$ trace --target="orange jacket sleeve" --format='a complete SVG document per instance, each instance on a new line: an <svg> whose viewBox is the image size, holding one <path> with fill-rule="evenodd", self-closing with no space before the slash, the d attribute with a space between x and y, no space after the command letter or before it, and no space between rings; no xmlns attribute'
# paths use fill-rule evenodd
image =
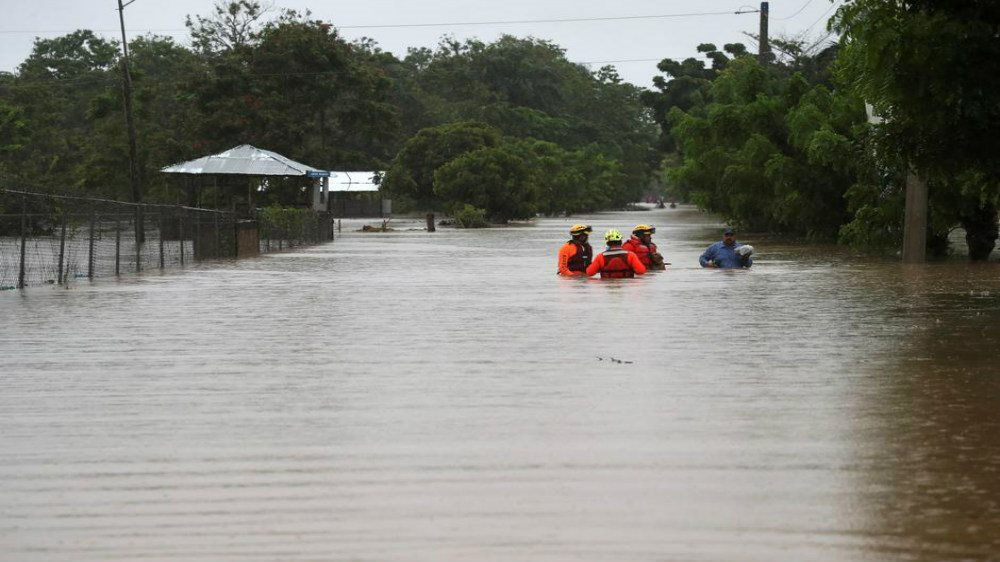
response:
<svg viewBox="0 0 1000 562"><path fill-rule="evenodd" d="M558 256L558 275L575 276L583 275L583 272L569 270L568 263L569 259L575 255L577 250L575 244L567 243L560 248Z"/></svg>
<svg viewBox="0 0 1000 562"><path fill-rule="evenodd" d="M598 253L593 259L591 263L588 267L586 271L586 276L592 276L599 272L604 266L605 261L603 253Z"/></svg>
<svg viewBox="0 0 1000 562"><path fill-rule="evenodd" d="M635 253L629 251L628 257L628 261L630 265L633 269L636 275L643 275L646 271L646 267L642 264L641 260L637 257Z"/></svg>

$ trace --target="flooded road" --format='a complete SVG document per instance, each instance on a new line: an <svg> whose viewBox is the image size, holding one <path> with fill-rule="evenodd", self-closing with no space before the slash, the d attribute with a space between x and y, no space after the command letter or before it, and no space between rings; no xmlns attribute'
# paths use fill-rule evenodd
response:
<svg viewBox="0 0 1000 562"><path fill-rule="evenodd" d="M709 216L683 208L541 221L532 226L468 231L357 233L352 222L335 242L291 253L61 288L46 287L0 293L0 560L533 560L760 560L985 560L1000 558L1000 265L952 263L910 267L851 256L841 251L737 236L757 248L756 265L749 271L701 270L696 258L721 232ZM654 223L669 270L617 282L557 278L554 259L571 222L593 223L596 241L605 228Z"/></svg>

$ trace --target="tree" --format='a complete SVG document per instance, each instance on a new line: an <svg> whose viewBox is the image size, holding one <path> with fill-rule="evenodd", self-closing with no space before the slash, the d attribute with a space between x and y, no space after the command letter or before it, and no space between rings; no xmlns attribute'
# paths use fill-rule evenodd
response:
<svg viewBox="0 0 1000 562"><path fill-rule="evenodd" d="M995 1L981 0L942 2L928 0L854 0L843 5L834 16L832 27L841 33L841 46L838 55L837 80L874 107L875 112L886 120L874 128L873 139L879 159L892 165L910 166L929 183L931 204L953 209L952 220L964 225L977 248L970 247L970 257L981 260L986 254L978 241L995 238L996 211L1000 194L1000 163L996 158L1000 145L996 132L1000 124L1000 77L992 68L1000 53L996 35L1000 25L1000 8Z"/></svg>
<svg viewBox="0 0 1000 562"><path fill-rule="evenodd" d="M8 156L8 172L27 185L42 187L57 185L65 191L81 187L81 178L85 173L86 152L92 141L91 118L92 104L107 88L120 83L113 70L117 61L118 51L116 43L99 38L92 31L80 30L57 38L36 40L31 54L19 67L19 75L6 81L3 90L7 104L18 108L16 122L23 123L27 132L20 150Z"/></svg>
<svg viewBox="0 0 1000 562"><path fill-rule="evenodd" d="M344 41L332 26L324 22L309 20L294 12L284 12L276 21L268 22L253 36L254 41L212 58L208 74L192 80L189 86L195 95L202 115L200 133L205 148L216 150L243 143L249 143L284 153L291 157L329 168L382 168L396 149L399 125L396 108L391 104L389 78L373 61L372 53Z"/></svg>
<svg viewBox="0 0 1000 562"><path fill-rule="evenodd" d="M184 23L189 30L195 50L202 54L210 55L239 50L253 45L256 41L256 36L260 29L267 11L259 2L248 0L237 0L235 1L220 1L215 4L212 16L205 17L196 15L193 21L189 14Z"/></svg>
<svg viewBox="0 0 1000 562"><path fill-rule="evenodd" d="M634 200L633 191L629 189L619 161L606 157L594 146L576 150L567 150L554 143L530 139L508 139L505 143L506 148L518 156L526 163L530 173L530 182L535 188L538 199L537 210L549 216L590 212L623 205Z"/></svg>
<svg viewBox="0 0 1000 562"><path fill-rule="evenodd" d="M631 188L631 197L638 197L658 162L654 148L656 127L649 112L640 99L641 89L622 81L612 67L606 67L593 71L567 60L563 49L547 41L504 36L492 43L444 40L437 50L412 50L403 62L410 70L417 98L433 123L474 120L490 124L506 136L537 139L555 143L566 150L595 149L607 159L619 160L623 174L621 181Z"/></svg>
<svg viewBox="0 0 1000 562"><path fill-rule="evenodd" d="M495 129L482 123L474 122L457 122L423 129L405 143L394 159L388 171L383 184L391 193L411 199L420 207L430 210L439 209L441 200L435 188L435 173L441 166L466 153L483 148L494 147L500 145L500 133Z"/></svg>
<svg viewBox="0 0 1000 562"><path fill-rule="evenodd" d="M710 93L713 103L685 112L675 107L668 116L682 158L680 165L668 171L679 190L703 208L717 212L751 230L790 233L817 239L833 239L848 217L843 194L855 181L858 148L854 140L854 127L864 119L860 102L819 85L812 85L799 73L788 76L770 66L762 66L753 58L741 57L731 61L713 82Z"/></svg>
<svg viewBox="0 0 1000 562"><path fill-rule="evenodd" d="M525 162L503 146L482 148L462 154L439 167L434 173L434 192L452 210L461 209L467 204L483 209L492 221L504 223L512 219L525 219L533 217L535 213L536 190L530 181L530 172Z"/></svg>
<svg viewBox="0 0 1000 562"><path fill-rule="evenodd" d="M185 200L182 193L171 192L166 176L157 172L164 165L180 161L190 156L198 125L198 116L193 97L185 89L186 80L177 79L204 73L204 65L200 57L166 37L146 36L134 38L129 47L139 152L139 171L148 199L152 201L179 202ZM93 100L90 113L93 140L86 149L84 186L95 192L107 185L128 185L128 164L125 125L121 117L122 89L116 84L107 86L104 92Z"/></svg>
<svg viewBox="0 0 1000 562"><path fill-rule="evenodd" d="M641 101L652 110L654 120L660 125L661 131L658 149L667 153L676 151L675 141L670 134L671 125L668 121L668 114L675 107L687 112L694 107L704 105L709 102L711 83L731 59L724 53L728 53L734 57L747 55L745 47L741 44L728 44L724 46L724 52L719 52L714 44L706 43L698 46L697 50L712 62L712 67L706 68L704 61L688 58L681 62L670 59L663 59L656 67L670 79L657 75L653 79L654 87L660 92L646 91L642 93Z"/></svg>

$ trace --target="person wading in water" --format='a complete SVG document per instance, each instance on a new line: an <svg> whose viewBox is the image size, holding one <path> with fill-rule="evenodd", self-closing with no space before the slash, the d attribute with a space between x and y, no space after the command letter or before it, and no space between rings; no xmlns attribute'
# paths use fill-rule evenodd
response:
<svg viewBox="0 0 1000 562"><path fill-rule="evenodd" d="M605 232L605 239L608 250L596 256L586 271L587 276L591 276L599 272L602 278L629 278L646 273L646 268L634 253L622 248L622 235L618 229L611 229Z"/></svg>
<svg viewBox="0 0 1000 562"><path fill-rule="evenodd" d="M588 241L589 233L593 231L589 225L577 224L570 228L571 239L560 248L558 255L558 274L568 276L584 276L588 266L592 263L593 250Z"/></svg>
<svg viewBox="0 0 1000 562"><path fill-rule="evenodd" d="M634 227L631 238L622 245L623 248L635 253L644 266L649 270L665 270L665 265L663 257L658 251L657 246L651 239L652 235L656 231L655 227L645 224L641 224Z"/></svg>

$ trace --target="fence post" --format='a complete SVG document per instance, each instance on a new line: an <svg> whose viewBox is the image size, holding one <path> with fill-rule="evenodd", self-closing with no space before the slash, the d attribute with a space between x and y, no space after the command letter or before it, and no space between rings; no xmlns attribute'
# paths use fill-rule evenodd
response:
<svg viewBox="0 0 1000 562"><path fill-rule="evenodd" d="M67 223L67 219L64 213L62 218L58 264L57 283L62 284L64 281L63 271L65 251L65 246Z"/></svg>
<svg viewBox="0 0 1000 562"><path fill-rule="evenodd" d="M94 258L94 246L95 224L97 220L97 213L96 211L92 213L92 215L90 224L89 235L88 264L88 279L93 280Z"/></svg>
<svg viewBox="0 0 1000 562"><path fill-rule="evenodd" d="M25 285L25 260L27 228L27 195L22 195L21 231L19 270L17 289L23 289Z"/></svg>
<svg viewBox="0 0 1000 562"><path fill-rule="evenodd" d="M220 260L221 256L221 238L219 222L219 213L217 210L214 214L214 219L215 241L216 244L215 249L215 258Z"/></svg>
<svg viewBox="0 0 1000 562"><path fill-rule="evenodd" d="M271 230L272 228L269 222L266 227L266 240L265 244L266 252L271 252ZM258 229L264 228L265 218L263 214L258 211L257 213Z"/></svg>
<svg viewBox="0 0 1000 562"><path fill-rule="evenodd" d="M160 269L165 269L164 244L163 234L164 220L164 211L161 207L158 217L158 229L157 227L159 243L159 265Z"/></svg>
<svg viewBox="0 0 1000 562"><path fill-rule="evenodd" d="M232 247L233 251L233 259L240 259L239 253L240 243L240 224L238 220L234 214L233 219L233 229L234 243Z"/></svg>
<svg viewBox="0 0 1000 562"><path fill-rule="evenodd" d="M183 209L181 209L179 214L178 223L178 235L180 243L180 265L183 266L184 264L184 246L185 242L184 229L184 216Z"/></svg>
<svg viewBox="0 0 1000 562"><path fill-rule="evenodd" d="M142 211L141 206L137 205L135 209L134 219L135 225L135 256L136 260L135 269L137 273L141 271L141 248L144 236L144 229L143 218L144 214Z"/></svg>
<svg viewBox="0 0 1000 562"><path fill-rule="evenodd" d="M194 232L192 238L193 257L196 262L199 258L199 250L200 244L199 240L201 232L200 212L196 211L194 213L195 219Z"/></svg>
<svg viewBox="0 0 1000 562"><path fill-rule="evenodd" d="M115 225L116 231L115 254L115 274L116 276L120 275L120 246L121 238L120 217L116 216Z"/></svg>

